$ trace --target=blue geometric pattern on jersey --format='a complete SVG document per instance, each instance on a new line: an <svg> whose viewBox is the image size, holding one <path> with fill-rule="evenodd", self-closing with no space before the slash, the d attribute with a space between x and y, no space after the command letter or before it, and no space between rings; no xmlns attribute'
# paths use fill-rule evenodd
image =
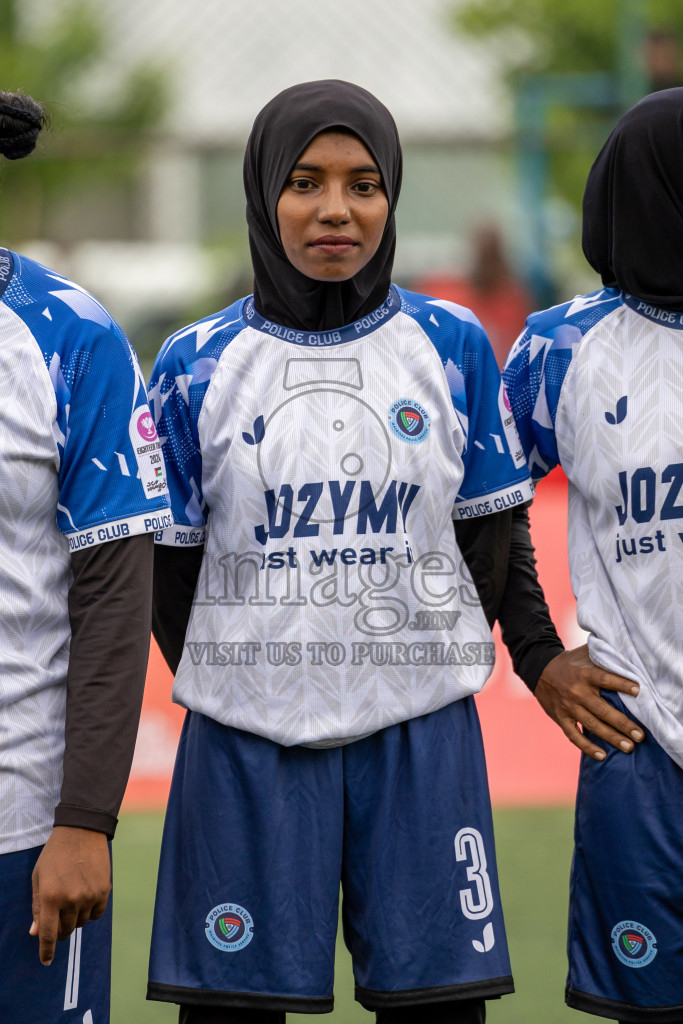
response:
<svg viewBox="0 0 683 1024"><path fill-rule="evenodd" d="M623 295L617 289L601 289L595 292L530 316L525 329L513 347L503 371L503 379L533 480L541 479L560 462L555 432L555 420L563 384L577 347L586 333L623 303Z"/></svg>
<svg viewBox="0 0 683 1024"><path fill-rule="evenodd" d="M507 445L499 407L500 375L492 349L482 325L469 308L399 289L402 300L402 310L413 318L429 338L441 359L455 412L463 429L465 446L462 456L465 473L458 497L459 502L491 493L500 489L528 479L527 467L515 468ZM494 445L492 438L500 438L500 447Z"/></svg>
<svg viewBox="0 0 683 1024"><path fill-rule="evenodd" d="M42 353L55 395L56 413L53 428L59 456L59 501L56 524L64 534L168 508L168 501L163 495L147 499L138 474L138 462L128 431L134 410L147 404L144 378L128 339L103 306L73 282L15 253L14 273L1 299L25 324Z"/></svg>
<svg viewBox="0 0 683 1024"><path fill-rule="evenodd" d="M220 312L212 314L169 337L162 347L156 360L150 381L148 396L158 433L163 445L174 519L177 524L200 528L206 524L207 512L201 489L202 464L197 425L206 392L221 355L229 343L248 325L241 313L246 300L241 299ZM192 491L186 490L188 480Z"/></svg>

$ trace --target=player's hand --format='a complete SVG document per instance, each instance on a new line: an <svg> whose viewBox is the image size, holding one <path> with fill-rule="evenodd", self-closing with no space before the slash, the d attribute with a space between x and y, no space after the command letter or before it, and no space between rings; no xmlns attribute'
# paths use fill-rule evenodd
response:
<svg viewBox="0 0 683 1024"><path fill-rule="evenodd" d="M32 905L33 919L29 934L39 936L39 958L44 965L50 965L54 956L56 941L68 938L74 929L102 916L105 911L111 887L111 866L107 837L102 833L84 829L56 826L38 858L32 875L33 895Z"/></svg>
<svg viewBox="0 0 683 1024"><path fill-rule="evenodd" d="M604 689L637 696L640 686L634 681L614 674L597 666L590 658L587 645L575 649L565 651L550 661L542 673L535 690L535 695L546 712L562 729L567 737L583 752L597 760L603 760L606 756L605 751L590 740L586 734L588 732L626 753L632 752L635 742L640 742L644 735L642 728L602 698L599 691Z"/></svg>

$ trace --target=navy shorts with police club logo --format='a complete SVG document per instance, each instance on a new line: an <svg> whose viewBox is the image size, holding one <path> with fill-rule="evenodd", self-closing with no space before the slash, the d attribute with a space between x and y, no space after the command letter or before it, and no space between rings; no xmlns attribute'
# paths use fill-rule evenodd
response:
<svg viewBox="0 0 683 1024"><path fill-rule="evenodd" d="M629 756L608 745L603 763L582 756L575 825L575 847L571 880L568 948L569 960L567 1004L586 1012L635 1024L650 1021L660 1024L678 1024L683 1018L683 771L658 744L643 726L645 738ZM617 694L602 692L602 696L622 712L628 714Z"/></svg>
<svg viewBox="0 0 683 1024"><path fill-rule="evenodd" d="M498 885L486 771L474 699L468 697L443 709L337 748L286 747L188 712L181 737L164 832L153 932L148 998L179 1003L321 1013L331 1011L340 882L342 887L344 937L352 956L357 998L367 1009L467 998L492 998L513 991Z"/></svg>
<svg viewBox="0 0 683 1024"><path fill-rule="evenodd" d="M107 1024L110 1012L111 900L103 917L75 930L69 939L57 942L53 962L47 967L40 962L38 937L30 936L32 893L31 876L42 846L0 856L0 1018L14 1024Z"/></svg>

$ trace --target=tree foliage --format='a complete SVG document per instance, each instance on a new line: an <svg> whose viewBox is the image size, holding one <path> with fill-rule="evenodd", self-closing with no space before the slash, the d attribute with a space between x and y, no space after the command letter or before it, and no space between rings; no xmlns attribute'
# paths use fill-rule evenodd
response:
<svg viewBox="0 0 683 1024"><path fill-rule="evenodd" d="M664 84L683 84L680 49L683 38L683 4L678 0L463 0L453 12L454 25L461 32L497 43L501 64L518 102L518 141L528 165L529 153L536 153L539 186L545 172L545 195L537 194L534 204L538 209L549 193L564 198L578 213L588 170L595 156L623 110L640 95ZM668 33L675 49L678 40L679 52L672 82L655 82L646 65L646 42L650 34ZM523 102L533 95L536 99L536 126ZM607 83L612 98L600 99L599 83Z"/></svg>
<svg viewBox="0 0 683 1024"><path fill-rule="evenodd" d="M509 71L514 74L527 73L617 71L619 62L619 48L627 4L622 0L468 0L454 12L455 22L460 29L480 37L503 36L511 34L527 44L507 47L503 56ZM679 0L640 0L639 7L644 30L669 30L683 39L683 6Z"/></svg>
<svg viewBox="0 0 683 1024"><path fill-rule="evenodd" d="M25 161L5 162L0 173L0 234L4 244L12 244L30 237L55 235L54 220L49 213L70 197L94 192L115 182L120 186L135 179L144 141L149 129L158 122L167 104L167 82L160 69L148 64L130 69L102 96L89 87L94 73L107 53L106 34L92 2L75 0L59 6L41 30L27 29L21 16L20 0L0 0L0 89L28 93L45 106L51 126L41 136L35 155Z"/></svg>

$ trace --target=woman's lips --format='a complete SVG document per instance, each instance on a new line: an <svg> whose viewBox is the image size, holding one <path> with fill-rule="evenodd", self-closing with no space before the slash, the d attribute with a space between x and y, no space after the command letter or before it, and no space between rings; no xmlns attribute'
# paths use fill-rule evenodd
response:
<svg viewBox="0 0 683 1024"><path fill-rule="evenodd" d="M346 255L358 244L351 238L347 236L326 235L320 237L309 243L310 247L319 252L329 255Z"/></svg>

